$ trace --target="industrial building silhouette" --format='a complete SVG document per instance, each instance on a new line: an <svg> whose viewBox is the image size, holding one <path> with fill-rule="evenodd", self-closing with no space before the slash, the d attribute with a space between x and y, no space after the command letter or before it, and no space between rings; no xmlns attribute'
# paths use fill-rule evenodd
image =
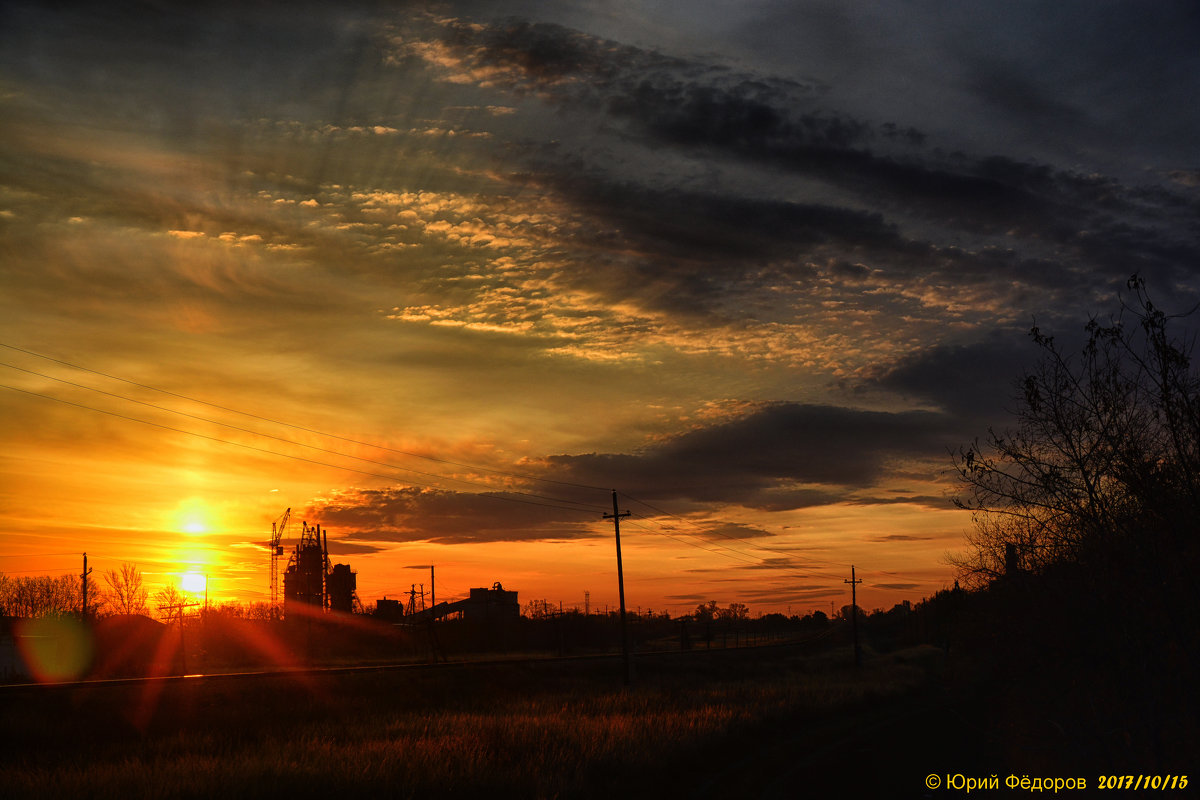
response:
<svg viewBox="0 0 1200 800"><path fill-rule="evenodd" d="M327 530L303 522L301 536L290 556L283 577L284 618L311 608L349 613L363 610L357 595L357 573L347 564L333 564L329 559ZM398 599L384 599L377 601L375 615L379 618L401 620L411 623L434 620L456 614L466 621L495 623L520 618L518 592L506 590L497 582L490 587L472 588L467 598L458 601L437 603L424 608L423 593L421 607L417 608L411 598L407 607ZM277 545L289 510L273 531L273 558L283 550Z"/></svg>
<svg viewBox="0 0 1200 800"><path fill-rule="evenodd" d="M356 574L348 564L331 564L328 554L327 532L322 531L320 525L309 527L305 521L302 526L301 538L289 559L284 575L284 617L297 612L300 605L328 610L350 613L359 607L356 591Z"/></svg>

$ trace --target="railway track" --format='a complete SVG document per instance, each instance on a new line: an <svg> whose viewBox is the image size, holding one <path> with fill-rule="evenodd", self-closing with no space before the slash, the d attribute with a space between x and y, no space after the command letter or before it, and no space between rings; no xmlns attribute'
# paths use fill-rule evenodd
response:
<svg viewBox="0 0 1200 800"><path fill-rule="evenodd" d="M617 653L524 656L493 658L350 665L319 665L259 670L95 679L49 682L29 682L0 684L0 695L17 692L43 692L154 684L206 683L258 679L277 679L396 672L403 672L508 666L512 667L580 663L620 662L622 655ZM664 659L736 658L781 651L813 648L828 639L828 633L804 639L730 648L644 651L633 654L636 663Z"/></svg>

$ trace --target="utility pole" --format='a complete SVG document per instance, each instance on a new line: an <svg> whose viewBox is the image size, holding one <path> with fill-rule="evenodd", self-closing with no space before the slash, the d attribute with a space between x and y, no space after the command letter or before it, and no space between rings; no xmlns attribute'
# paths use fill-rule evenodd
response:
<svg viewBox="0 0 1200 800"><path fill-rule="evenodd" d="M81 575L82 583L82 598L81 619L86 621L88 614L88 577L91 572L87 565L87 555L85 551L83 554L83 570Z"/></svg>
<svg viewBox="0 0 1200 800"><path fill-rule="evenodd" d="M612 489L613 513L603 515L603 519L612 519L614 524L618 578L620 609L620 627L622 642L622 652L625 670L624 681L626 687L632 683L632 665L627 627L621 546L619 528L619 518L631 516L631 512L619 513L617 502L617 491Z"/></svg>
<svg viewBox="0 0 1200 800"><path fill-rule="evenodd" d="M854 647L855 667L859 667L861 662L858 636L857 631L857 619L858 613L856 601L856 585L863 581L855 578L855 568L852 564L852 578L843 582L850 584L852 588L852 602L851 606L852 624L852 631Z"/></svg>
<svg viewBox="0 0 1200 800"><path fill-rule="evenodd" d="M163 611L174 612L177 616L179 627L180 667L180 674L183 675L187 673L186 657L186 649L184 631L184 612L185 608L198 607L200 603L179 603L171 606L161 607Z"/></svg>
<svg viewBox="0 0 1200 800"><path fill-rule="evenodd" d="M187 675L186 658L186 649L184 637L184 605L180 604L177 609L179 626L180 640L180 652L181 664L180 675Z"/></svg>
<svg viewBox="0 0 1200 800"><path fill-rule="evenodd" d="M435 583L435 565L427 565L430 572L430 598L429 607L431 610L436 606ZM406 569L425 569L426 565L414 566L406 567ZM422 583L422 605L424 609L424 586Z"/></svg>

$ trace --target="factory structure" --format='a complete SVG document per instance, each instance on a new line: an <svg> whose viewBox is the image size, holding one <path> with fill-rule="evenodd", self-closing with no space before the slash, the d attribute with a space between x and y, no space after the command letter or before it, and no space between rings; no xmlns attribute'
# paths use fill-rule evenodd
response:
<svg viewBox="0 0 1200 800"><path fill-rule="evenodd" d="M290 507L272 523L270 554L271 604L275 614L284 618L313 609L349 613L363 611L357 595L357 573L347 564L333 564L329 557L327 532L319 525L311 526L302 521L300 538L289 556L282 574L282 598L280 598L280 564L285 552L283 541L291 516ZM402 601L384 599L377 602L375 616L410 623L431 621L454 615L469 622L500 623L520 618L518 592L506 590L497 582L490 587L472 588L467 598L458 601L424 604L424 591L420 593L421 605L417 608L415 587L406 606Z"/></svg>
<svg viewBox="0 0 1200 800"><path fill-rule="evenodd" d="M282 617L287 617L305 608L350 613L361 608L356 593L357 575L348 564L333 564L329 559L327 534L319 525L311 526L302 521L301 536L287 562L282 579ZM285 551L282 542L292 511L288 509L272 524L271 557L271 604L279 612L279 563Z"/></svg>
<svg viewBox="0 0 1200 800"><path fill-rule="evenodd" d="M517 592L506 590L497 582L491 587L471 588L467 598L457 601L437 603L428 607L418 608L415 601L420 595L415 592L411 593L407 605L399 599L382 599L377 601L376 616L413 623L430 621L454 615L466 621L474 623L499 623L517 619L521 615Z"/></svg>

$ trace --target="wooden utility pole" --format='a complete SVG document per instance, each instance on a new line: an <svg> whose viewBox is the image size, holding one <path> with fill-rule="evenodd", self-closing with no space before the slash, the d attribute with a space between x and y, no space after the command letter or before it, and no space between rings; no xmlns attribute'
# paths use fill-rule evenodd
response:
<svg viewBox="0 0 1200 800"><path fill-rule="evenodd" d="M615 488L612 492L613 514L603 514L603 519L612 519L614 524L618 578L620 609L620 628L622 643L622 652L624 664L624 682L628 687L632 682L632 665L627 627L621 546L619 528L619 518L631 516L631 512L618 513L617 494Z"/></svg>
<svg viewBox="0 0 1200 800"><path fill-rule="evenodd" d="M427 565L430 572L430 595L429 609L433 609L436 605L436 598L435 569L435 565ZM423 608L425 600L424 585L422 584L422 589L421 594ZM405 569L425 569L426 565L408 567ZM415 613L415 605L411 613ZM431 619L434 615L431 612Z"/></svg>
<svg viewBox="0 0 1200 800"><path fill-rule="evenodd" d="M850 584L852 588L852 602L851 606L853 643L854 649L855 666L859 668L861 661L858 635L857 632L857 623L858 611L856 601L856 585L863 581L860 579L855 579L855 568L852 564L852 578L843 582Z"/></svg>
<svg viewBox="0 0 1200 800"><path fill-rule="evenodd" d="M162 610L176 613L179 626L180 668L180 674L183 675L187 673L186 658L186 650L184 632L184 610L187 608L198 607L199 603L194 602L190 603L180 603L168 606L160 607Z"/></svg>
<svg viewBox="0 0 1200 800"><path fill-rule="evenodd" d="M86 620L88 616L88 577L91 572L87 565L87 555L85 551L83 554L83 570L81 575L82 583L82 598L81 619Z"/></svg>

